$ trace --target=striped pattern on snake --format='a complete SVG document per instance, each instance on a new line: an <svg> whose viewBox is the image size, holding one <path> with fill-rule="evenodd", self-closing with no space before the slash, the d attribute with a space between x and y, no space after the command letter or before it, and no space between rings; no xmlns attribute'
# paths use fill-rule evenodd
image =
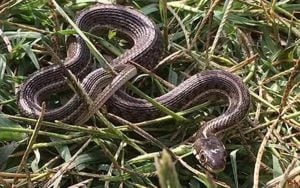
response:
<svg viewBox="0 0 300 188"><path fill-rule="evenodd" d="M81 30L88 32L98 31L102 29L113 29L118 31L125 35L133 42L133 47L112 61L113 67L124 67L131 66L127 62L133 61L149 69L155 66L161 55L162 47L161 34L153 22L141 13L135 10L121 6L113 5L96 5L81 12L76 19L76 23ZM112 92L120 87L127 81L137 74L135 68L124 73L123 79L118 85L113 87L113 90L108 89L108 96L104 99L99 97L101 90L111 82L112 75L104 71L104 69L100 68L90 72L92 66L91 55L88 48L83 40L77 35L75 41L70 45L68 51L68 56L65 63L66 68L72 71L82 82L82 86L96 105L95 109L99 109L114 92ZM33 118L37 118L40 114L42 102L49 94L62 91L68 88L65 78L63 76L63 69L58 65L53 65L39 70L27 79L21 88L18 97L18 106L22 115ZM79 96L75 95L64 105L55 109L47 109L43 118L48 121L59 120L66 122L81 124L88 120L93 113L87 111L87 106Z"/></svg>
<svg viewBox="0 0 300 188"><path fill-rule="evenodd" d="M107 100L108 111L116 114L129 121L136 122L157 117L163 114L151 104L145 100L132 97L121 90L117 91L123 84L137 74L136 68L127 62L133 61L149 69L151 69L160 57L162 49L162 39L161 34L152 22L146 16L135 10L121 6L111 5L98 5L81 12L77 18L76 23L80 29L88 32L92 32L101 29L115 29L127 36L133 43L133 47L112 61L112 66L117 69L121 68L124 72L115 78L109 73L101 68L95 70L90 73L91 65L91 56L87 47L81 38L78 35L75 42L69 47L69 55L66 60L66 67L72 71L78 78L82 80L81 84L96 105L94 111L90 112L81 99L75 94L64 106L51 110L47 109L44 118L51 121L55 120L59 120L72 123L81 124L88 120L90 116L104 104ZM176 111L187 108L195 104L208 100L209 96L216 94L225 97L229 104L225 112L219 116L207 122L198 130L194 144L194 154L201 164L207 169L213 172L218 172L224 169L226 164L226 151L222 141L216 137L216 133L234 125L242 120L247 114L250 104L250 98L248 90L239 77L225 71L219 70L212 70L199 73L191 77L169 92L154 99L158 102L170 109ZM63 90L67 85L63 76L63 72L60 66L54 65L45 68L36 72L25 82L20 91L18 98L18 104L21 114L28 117L37 118L41 110L41 103L45 97L50 93ZM102 95L103 87L106 92Z"/></svg>

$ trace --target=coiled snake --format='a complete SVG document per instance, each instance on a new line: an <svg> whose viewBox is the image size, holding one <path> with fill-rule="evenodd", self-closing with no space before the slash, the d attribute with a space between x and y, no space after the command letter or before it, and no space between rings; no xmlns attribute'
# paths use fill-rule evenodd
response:
<svg viewBox="0 0 300 188"><path fill-rule="evenodd" d="M64 105L55 109L47 109L43 118L50 121L57 120L78 124L82 124L88 120L105 102L109 112L113 113L130 121L135 122L157 117L161 115L161 112L146 100L135 98L118 89L127 81L137 74L136 68L127 62L133 61L149 69L153 68L160 58L162 49L162 39L161 34L152 21L138 11L121 6L113 5L97 5L82 11L76 19L76 23L81 30L88 32L94 32L103 29L114 29L120 32L133 43L132 47L117 58L113 60L112 65L115 69L121 69L121 73L115 78L108 72L101 68L91 71L92 66L91 55L88 48L83 40L77 35L75 41L69 47L65 65L74 74L81 80L81 86L93 101L96 107L92 112L88 110L85 102L76 94ZM229 104L227 110L220 116L205 123L199 130L196 135L196 140L194 144L194 153L201 164L210 171L216 172L224 169L225 165L226 151L222 142L216 137L216 133L229 127L237 123L243 119L247 113L250 101L248 90L238 77L225 71L217 70L212 70L199 73L191 77L169 92L159 97L155 98L155 100L171 110L178 110L186 108L194 104L206 101L210 95L215 94L223 96L228 99ZM21 88L18 97L18 106L21 114L28 117L36 118L40 115L41 109L41 102L52 93L65 90L68 87L64 77L62 68L58 65L53 65L40 70L36 72L28 78ZM104 95L99 95L103 89Z"/></svg>

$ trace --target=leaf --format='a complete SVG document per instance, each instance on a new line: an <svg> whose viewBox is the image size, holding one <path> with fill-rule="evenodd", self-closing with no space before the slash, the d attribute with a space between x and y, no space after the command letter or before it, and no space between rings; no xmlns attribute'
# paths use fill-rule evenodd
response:
<svg viewBox="0 0 300 188"><path fill-rule="evenodd" d="M71 159L71 154L68 146L64 145L58 145L54 147L56 148L56 149L60 155L66 162L69 161L70 157ZM51 141L54 142L60 141L60 139L55 138L51 138Z"/></svg>
<svg viewBox="0 0 300 188"><path fill-rule="evenodd" d="M174 85L177 85L178 75L177 73L170 68L169 70L168 81Z"/></svg>
<svg viewBox="0 0 300 188"><path fill-rule="evenodd" d="M37 69L40 69L40 66L38 62L37 58L33 52L31 48L31 45L27 44L29 43L24 43L26 44L22 45L22 47L26 53L30 58Z"/></svg>
<svg viewBox="0 0 300 188"><path fill-rule="evenodd" d="M98 151L95 151L91 152L79 155L76 159L75 161L76 167L77 170L79 171L86 168L91 165L99 164L103 159L103 152Z"/></svg>
<svg viewBox="0 0 300 188"><path fill-rule="evenodd" d="M274 60L280 61L278 60L284 61L288 61L292 62L294 57L294 55L293 55L295 52L297 46L293 46L295 45L291 46L290 46L282 50L278 50L272 57L272 61L276 61Z"/></svg>
<svg viewBox="0 0 300 188"><path fill-rule="evenodd" d="M115 38L117 33L116 30L109 30L108 35L108 39L110 40L114 38L114 36Z"/></svg>
<svg viewBox="0 0 300 188"><path fill-rule="evenodd" d="M31 169L34 171L32 172L37 172L39 169L38 165L40 161L40 153L38 149L34 149L33 151L35 155L35 157L33 161L31 163Z"/></svg>
<svg viewBox="0 0 300 188"><path fill-rule="evenodd" d="M230 153L231 166L232 165L234 179L235 183L235 187L238 188L238 179L237 168L236 153L240 150L238 149L234 150Z"/></svg>
<svg viewBox="0 0 300 188"><path fill-rule="evenodd" d="M148 15L154 12L158 11L157 4L150 4L146 6L145 6L139 10L141 11L146 15Z"/></svg>
<svg viewBox="0 0 300 188"><path fill-rule="evenodd" d="M4 168L5 170L6 163L9 157L15 150L19 145L19 143L15 142L11 142L13 143L10 143L1 147L0 148L0 166L1 172Z"/></svg>
<svg viewBox="0 0 300 188"><path fill-rule="evenodd" d="M23 38L25 39L26 37L26 39L35 38L41 38L42 36L42 34L37 32L30 32L14 31L6 31L8 32L4 32L7 37L11 40Z"/></svg>
<svg viewBox="0 0 300 188"><path fill-rule="evenodd" d="M27 137L28 136L24 133L8 130L1 130L0 133L0 141L19 141ZM0 117L0 127L7 128L23 128L20 125L12 121L1 116Z"/></svg>
<svg viewBox="0 0 300 188"><path fill-rule="evenodd" d="M273 176L274 178L279 176L283 174L283 170L282 170L280 162L278 158L274 155L272 155L273 171Z"/></svg>

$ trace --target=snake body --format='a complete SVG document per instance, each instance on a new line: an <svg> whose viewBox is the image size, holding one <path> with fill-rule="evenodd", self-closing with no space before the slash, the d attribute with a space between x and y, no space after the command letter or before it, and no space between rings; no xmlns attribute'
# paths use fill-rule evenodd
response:
<svg viewBox="0 0 300 188"><path fill-rule="evenodd" d="M128 50L120 56L113 60L112 64L116 67L124 65L130 61L133 61L141 65L150 69L156 64L161 54L162 49L161 36L153 22L149 20L146 16L135 10L120 6L112 5L98 5L85 10L80 13L76 19L76 23L81 30L88 32L95 32L104 29L114 29L120 32L134 42L132 48ZM40 115L41 109L41 103L49 94L65 90L68 86L64 76L63 69L58 65L54 65L45 68L36 72L25 82L20 90L18 97L18 104L21 114L28 117L36 118ZM78 36L68 49L69 54L66 60L65 66L82 81L82 87L89 95L94 102L97 103L97 98L101 92L99 92L106 84L110 79L103 83L102 78L112 78L104 69L100 68L91 72L91 56L88 48L82 38ZM71 100L61 107L53 110L47 110L43 118L50 121L56 120L60 120L65 122L76 123L80 120L80 124L84 123L83 119L86 121L93 114L87 111L87 106L76 94ZM125 73L127 81L137 73L131 70L132 74ZM102 99L100 104L96 106L98 110L105 101Z"/></svg>
<svg viewBox="0 0 300 188"><path fill-rule="evenodd" d="M123 34L133 42L132 48L128 50L120 56L113 60L112 64L114 68L124 70L124 76L122 75L117 79L113 77L110 73L101 68L95 70L91 72L91 55L86 45L82 39L77 36L75 42L70 45L68 56L66 60L66 67L72 71L81 81L82 86L92 100L97 104L94 110L98 110L106 101L108 111L120 116L125 119L133 122L137 122L157 117L163 114L150 103L143 99L132 97L122 90L118 90L125 82L137 74L135 68L128 64L129 61L133 61L149 69L153 67L160 57L162 49L162 38L160 33L152 21L138 11L125 7L113 5L97 5L80 13L76 20L78 27L84 31L91 32L97 31L103 29L115 29ZM204 71L191 77L169 92L159 97L155 98L155 100L171 110L177 111L208 100L210 96L215 95L221 96L226 98L229 104L225 112L220 116L205 123L198 131L196 135L196 140L194 144L194 153L196 157L204 167L211 171L215 172L224 169L226 162L226 151L222 142L216 137L216 133L229 127L241 121L246 115L249 108L250 99L248 90L239 77L225 71L217 70ZM38 71L31 76L23 85L18 96L18 104L21 114L28 117L37 118L41 112L41 103L49 93L60 91L67 87L66 81L63 77L63 72L61 67L57 65L53 65ZM43 118L50 121L58 120L80 124L84 123L93 113L89 112L88 108L80 97L75 94L66 104L56 109L47 109ZM105 96L100 96L101 91L107 89ZM103 88L108 85L112 87Z"/></svg>

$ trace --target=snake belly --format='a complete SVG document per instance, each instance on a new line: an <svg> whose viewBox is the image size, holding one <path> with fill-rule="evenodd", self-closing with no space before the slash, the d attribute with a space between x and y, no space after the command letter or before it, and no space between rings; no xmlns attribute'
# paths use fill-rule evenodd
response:
<svg viewBox="0 0 300 188"><path fill-rule="evenodd" d="M162 39L160 31L156 27L154 23L141 13L135 10L126 7L115 5L97 5L82 11L77 17L75 22L81 30L92 33L104 29L113 29L118 31L132 42L132 47L113 60L112 67L127 67L129 61L133 61L149 69L153 68L160 58L162 50ZM37 71L30 76L22 86L18 94L17 102L20 113L24 116L32 118L38 118L41 113L41 104L49 94L63 91L69 88L65 79L62 67L58 65L52 65ZM87 93L93 102L101 105L94 108L99 109L105 101L96 101L101 93L102 89L106 86L113 80L112 75L101 68L95 70L91 72L92 66L91 55L89 49L81 37L76 36L75 40L69 47L65 65L81 82L81 86ZM46 109L44 115L44 119L50 121L59 120L65 122L74 123L78 123L78 117L84 116L85 122L93 114L89 112L87 104L76 94L65 104L55 109ZM131 74L125 74L123 82L125 82L136 74L131 68ZM111 96L114 92L108 92ZM120 83L117 87L122 87Z"/></svg>

